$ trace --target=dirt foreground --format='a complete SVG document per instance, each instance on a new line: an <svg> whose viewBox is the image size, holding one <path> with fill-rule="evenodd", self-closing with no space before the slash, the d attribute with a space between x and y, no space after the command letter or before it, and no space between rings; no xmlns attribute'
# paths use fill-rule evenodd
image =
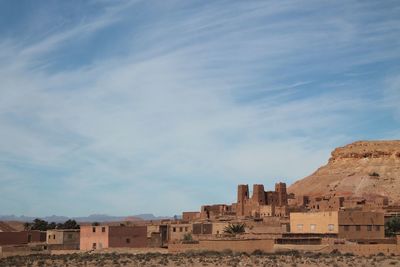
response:
<svg viewBox="0 0 400 267"><path fill-rule="evenodd" d="M234 253L227 251L222 253L207 251L202 252L191 252L176 254L172 254L157 252L148 253L96 252L50 255L42 255L16 256L0 259L0 266L28 266L32 267L43 266L80 266L84 267L111 266L217 266L288 266L292 267L297 266L361 266L400 266L400 256L389 256L379 255L367 257L356 256L348 254L344 255L338 254L322 254L289 252L272 254L258 253L249 254L243 253Z"/></svg>

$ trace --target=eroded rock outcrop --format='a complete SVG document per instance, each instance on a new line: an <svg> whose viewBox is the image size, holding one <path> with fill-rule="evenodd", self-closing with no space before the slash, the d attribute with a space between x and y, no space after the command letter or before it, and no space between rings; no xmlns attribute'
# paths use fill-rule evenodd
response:
<svg viewBox="0 0 400 267"><path fill-rule="evenodd" d="M288 188L288 191L297 195L308 195L312 196L323 195L361 196L367 198L379 195L389 197L390 203L400 203L400 140L394 141L360 141L335 149L332 153L328 163L309 176L296 182Z"/></svg>

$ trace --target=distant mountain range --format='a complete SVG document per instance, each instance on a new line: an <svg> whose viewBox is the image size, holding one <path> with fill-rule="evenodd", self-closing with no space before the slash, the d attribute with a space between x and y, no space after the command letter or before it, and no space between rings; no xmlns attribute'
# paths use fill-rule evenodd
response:
<svg viewBox="0 0 400 267"><path fill-rule="evenodd" d="M15 221L30 222L37 218L50 222L54 222L59 223L64 222L70 219L76 220L78 222L104 222L123 221L127 221L150 220L154 220L173 219L173 217L163 216L155 216L152 214L142 214L130 216L112 216L101 214L93 214L95 215L90 215L86 217L72 217L60 216L52 215L53 216L40 217L18 216L12 215L0 215L0 221Z"/></svg>

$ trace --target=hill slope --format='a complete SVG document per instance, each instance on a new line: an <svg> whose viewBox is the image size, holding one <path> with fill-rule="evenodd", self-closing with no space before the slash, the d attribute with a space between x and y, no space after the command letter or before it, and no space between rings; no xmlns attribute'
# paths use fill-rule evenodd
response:
<svg viewBox="0 0 400 267"><path fill-rule="evenodd" d="M313 196L320 195L329 195L334 194L347 196L351 195L355 196L372 197L378 195L388 196L391 203L400 203L400 140L394 141L359 141L336 149L332 152L328 164L320 168L311 175L292 184L288 189L288 191L297 195L309 195Z"/></svg>

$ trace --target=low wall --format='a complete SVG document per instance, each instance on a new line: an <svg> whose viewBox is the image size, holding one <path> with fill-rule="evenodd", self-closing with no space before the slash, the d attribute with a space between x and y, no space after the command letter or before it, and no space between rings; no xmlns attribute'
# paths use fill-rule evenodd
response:
<svg viewBox="0 0 400 267"><path fill-rule="evenodd" d="M37 246L31 246L23 245L21 246L4 246L0 247L0 258L8 257L13 256L23 256L33 254L50 254L50 252L46 250L45 249L44 251L42 246L35 247Z"/></svg>
<svg viewBox="0 0 400 267"><path fill-rule="evenodd" d="M396 244L346 244L340 245L342 244L338 245L334 245L333 244L332 249L336 249L342 253L351 253L355 255L366 256L371 255L375 255L379 253L382 253L386 255L392 255L390 254L400 255L400 246Z"/></svg>
<svg viewBox="0 0 400 267"><path fill-rule="evenodd" d="M388 255L394 254L395 255L400 255L400 245L394 244L351 244L333 244L311 245L282 245L274 244L275 251L281 251L294 250L302 252L328 253L336 250L343 254L350 253L355 255L364 256L375 255L381 253Z"/></svg>
<svg viewBox="0 0 400 267"><path fill-rule="evenodd" d="M274 248L274 239L239 239L237 240L200 240L199 243L190 244L174 243L168 245L168 251L174 253L190 251L210 250L211 251L223 251L228 249L237 252L246 252L251 253L256 250L260 250L266 252L273 252Z"/></svg>

